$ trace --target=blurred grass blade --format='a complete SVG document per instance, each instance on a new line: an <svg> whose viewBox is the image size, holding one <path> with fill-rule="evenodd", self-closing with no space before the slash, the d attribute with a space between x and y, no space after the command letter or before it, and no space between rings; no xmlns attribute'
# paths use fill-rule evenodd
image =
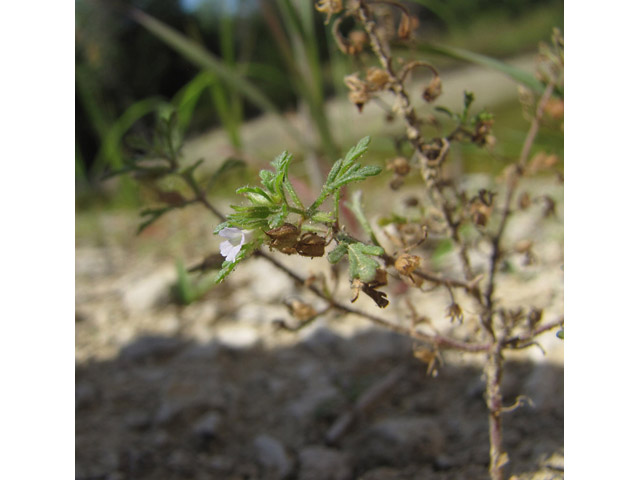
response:
<svg viewBox="0 0 640 480"><path fill-rule="evenodd" d="M120 148L122 143L122 139L135 122L146 115L155 111L161 106L166 106L167 102L159 98L154 97L136 102L127 109L111 126L103 139L96 161L95 168L102 167L108 165L115 169L122 168L124 163L122 157Z"/></svg>
<svg viewBox="0 0 640 480"><path fill-rule="evenodd" d="M162 22L137 9L131 9L130 13L133 19L184 57L201 68L213 71L231 88L237 89L252 103L263 110L275 114L281 125L293 139L297 140L304 148L309 148L310 146L300 131L292 125L269 99L259 90L242 76L226 65L220 60L201 46Z"/></svg>
<svg viewBox="0 0 640 480"><path fill-rule="evenodd" d="M455 14L450 6L447 5L447 3L441 0L408 0L414 3L421 5L426 8L432 13L436 16L440 18L449 29L456 24Z"/></svg>
<svg viewBox="0 0 640 480"><path fill-rule="evenodd" d="M214 72L208 70L202 72L195 77L180 90L174 97L172 102L176 107L178 115L178 124L180 131L184 134L191 122L195 108L201 96L205 90L209 91L222 123L229 136L231 144L235 147L240 149L241 143L239 133L238 122L233 116L233 114L226 102L224 89Z"/></svg>
<svg viewBox="0 0 640 480"><path fill-rule="evenodd" d="M191 121L195 107L203 92L210 86L213 81L213 77L210 71L203 71L186 84L173 98L172 102L175 106L178 114L178 125L182 133L186 131Z"/></svg>
<svg viewBox="0 0 640 480"><path fill-rule="evenodd" d="M542 93L544 90L544 86L533 74L507 64L499 60L466 50L459 48L426 43L419 48L424 52L433 53L449 57L454 59L466 61L498 71L508 76L517 82L537 93Z"/></svg>

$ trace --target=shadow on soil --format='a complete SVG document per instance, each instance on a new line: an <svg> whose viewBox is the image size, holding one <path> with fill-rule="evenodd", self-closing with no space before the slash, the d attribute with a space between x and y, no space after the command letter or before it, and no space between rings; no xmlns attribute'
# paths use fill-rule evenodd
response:
<svg viewBox="0 0 640 480"><path fill-rule="evenodd" d="M86 363L76 367L76 479L362 479L461 479L486 478L488 439L481 370L444 364L436 378L427 376L425 365L412 358L411 342L394 334L372 330L347 340L323 329L292 347L272 350L256 347L239 351L214 342L206 345L165 337L141 337L121 351L112 361ZM504 416L505 445L511 459L505 477L541 470L543 463L563 448L563 368L541 364L508 363L504 380L505 404L510 404L520 394L528 395L534 402ZM335 421L350 410L370 387L401 365L407 365L391 388L330 447L324 440Z"/></svg>

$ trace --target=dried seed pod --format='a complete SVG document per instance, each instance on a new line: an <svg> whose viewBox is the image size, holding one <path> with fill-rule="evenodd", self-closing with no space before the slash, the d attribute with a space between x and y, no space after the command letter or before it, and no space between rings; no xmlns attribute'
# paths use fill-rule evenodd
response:
<svg viewBox="0 0 640 480"><path fill-rule="evenodd" d="M526 210L531 204L531 200L530 196L528 192L523 192L519 197L518 202L519 208L523 210Z"/></svg>
<svg viewBox="0 0 640 480"><path fill-rule="evenodd" d="M294 318L300 322L306 322L317 316L318 312L310 305L305 303L298 300L293 300L287 305L290 311Z"/></svg>
<svg viewBox="0 0 640 480"><path fill-rule="evenodd" d="M469 211L472 221L477 225L485 227L493 210L493 199L496 193L481 189L476 197L470 200Z"/></svg>
<svg viewBox="0 0 640 480"><path fill-rule="evenodd" d="M405 253L398 257L394 265L396 269L401 275L410 276L412 272L416 270L419 266L421 262L421 257Z"/></svg>
<svg viewBox="0 0 640 480"><path fill-rule="evenodd" d="M416 17L410 16L403 12L400 21L397 32L398 37L402 40L406 40L411 38L413 31L418 27L419 23L418 19Z"/></svg>
<svg viewBox="0 0 640 480"><path fill-rule="evenodd" d="M274 248L283 253L288 254L293 254L297 251L295 247L298 242L298 238L300 231L298 227L290 223L286 223L281 226L265 232L270 239L270 249Z"/></svg>
<svg viewBox="0 0 640 480"><path fill-rule="evenodd" d="M356 55L362 52L368 41L367 35L364 31L358 30L354 30L349 33L348 38L349 44L347 47L347 53L350 55Z"/></svg>
<svg viewBox="0 0 640 480"><path fill-rule="evenodd" d="M436 100L442 93L442 84L441 79L437 74L425 88L422 93L422 97L426 102L430 103Z"/></svg>
<svg viewBox="0 0 640 480"><path fill-rule="evenodd" d="M343 4L342 0L319 0L315 5L316 10L322 13L326 13L327 17L325 23L328 24L332 15L339 13L343 10Z"/></svg>
<svg viewBox="0 0 640 480"><path fill-rule="evenodd" d="M448 306L446 312L445 316L449 318L451 322L458 321L458 323L462 323L464 319L463 313L461 308L458 304L454 302Z"/></svg>
<svg viewBox="0 0 640 480"><path fill-rule="evenodd" d="M410 171L411 167L408 160L404 157L397 157L387 162L387 170L391 170L396 174L403 177L407 175Z"/></svg>
<svg viewBox="0 0 640 480"><path fill-rule="evenodd" d="M383 90L389 81L389 77L388 73L384 69L373 67L368 69L366 77L366 81L370 84L371 90L376 91Z"/></svg>
<svg viewBox="0 0 640 480"><path fill-rule="evenodd" d="M514 250L518 253L522 253L521 254L529 252L533 244L531 240L528 240L524 239L526 240L521 240L517 242L514 246Z"/></svg>
<svg viewBox="0 0 640 480"><path fill-rule="evenodd" d="M350 102L354 104L358 109L360 113L364 105L369 101L371 97L366 83L359 79L357 74L352 74L344 77L344 82L350 90L349 97Z"/></svg>
<svg viewBox="0 0 640 480"><path fill-rule="evenodd" d="M555 119L562 119L564 116L564 100L555 98L550 98L547 102L544 107L544 111L551 117Z"/></svg>
<svg viewBox="0 0 640 480"><path fill-rule="evenodd" d="M323 257L325 250L325 238L318 235L318 234L310 232L305 232L295 246L295 250L302 256L315 257Z"/></svg>

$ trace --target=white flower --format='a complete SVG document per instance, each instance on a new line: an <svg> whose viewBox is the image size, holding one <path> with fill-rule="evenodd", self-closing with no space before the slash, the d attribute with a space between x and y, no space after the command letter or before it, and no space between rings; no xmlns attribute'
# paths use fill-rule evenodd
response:
<svg viewBox="0 0 640 480"><path fill-rule="evenodd" d="M227 261L234 262L243 245L247 243L248 239L247 232L234 227L226 227L219 232L220 236L227 239L220 244L220 251Z"/></svg>

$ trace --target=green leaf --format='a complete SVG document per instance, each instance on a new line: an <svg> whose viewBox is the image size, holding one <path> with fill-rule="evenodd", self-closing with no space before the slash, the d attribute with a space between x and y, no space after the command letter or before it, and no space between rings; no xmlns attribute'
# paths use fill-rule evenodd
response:
<svg viewBox="0 0 640 480"><path fill-rule="evenodd" d="M327 212L317 212L312 216L312 220L316 222L330 224L334 222L335 220L334 216L331 213Z"/></svg>
<svg viewBox="0 0 640 480"><path fill-rule="evenodd" d="M368 150L371 140L369 136L366 136L359 141L357 145L351 148L347 153L344 160L343 165L342 171L343 171L350 166L363 155Z"/></svg>
<svg viewBox="0 0 640 480"><path fill-rule="evenodd" d="M289 214L287 206L284 203L281 207L281 211L272 217L271 218L268 223L271 229L279 227L283 225Z"/></svg>
<svg viewBox="0 0 640 480"><path fill-rule="evenodd" d="M276 171L275 177L273 185L275 191L283 200L285 197L284 186L283 186L288 175L288 170L292 160L292 154L286 151L285 151L277 157L272 163Z"/></svg>
<svg viewBox="0 0 640 480"><path fill-rule="evenodd" d="M338 262L348 253L350 277L352 279L357 278L366 283L372 281L376 275L376 271L380 266L378 262L370 256L375 255L383 255L385 250L380 247L372 245L367 245L360 242L351 243L346 241L338 244L336 248L328 253L327 257L330 263L334 264Z"/></svg>
<svg viewBox="0 0 640 480"><path fill-rule="evenodd" d="M436 106L435 109L437 111L443 113L447 115L451 118L455 118L456 116L452 111L445 107L440 106Z"/></svg>
<svg viewBox="0 0 640 480"><path fill-rule="evenodd" d="M363 229L374 244L379 245L379 243L374 233L372 228L365 215L362 203L362 190L358 190L352 194L351 202L347 202L346 205L353 213Z"/></svg>
<svg viewBox="0 0 640 480"><path fill-rule="evenodd" d="M334 191L347 184L352 183L366 179L368 177L377 175L382 172L382 168L378 166L360 166L360 164L355 164L342 176L331 184L327 186L329 190Z"/></svg>
<svg viewBox="0 0 640 480"><path fill-rule="evenodd" d="M222 267L215 279L215 283L219 283L223 281L235 268L235 267L258 247L254 242L243 245L240 251L236 256L235 261L230 261L226 260L223 262Z"/></svg>
<svg viewBox="0 0 640 480"><path fill-rule="evenodd" d="M258 173L261 179L261 182L266 189L270 192L275 194L276 192L274 186L275 177L276 177L275 173L269 170L262 170Z"/></svg>
<svg viewBox="0 0 640 480"><path fill-rule="evenodd" d="M348 251L346 243L339 243L335 249L328 253L327 258L330 263L334 264L341 260L342 258Z"/></svg>
<svg viewBox="0 0 640 480"><path fill-rule="evenodd" d="M255 205L272 205L273 203L271 198L265 191L258 187L253 187L247 186L237 189L236 192L238 194L244 194Z"/></svg>
<svg viewBox="0 0 640 480"><path fill-rule="evenodd" d="M175 292L178 299L183 305L187 305L193 302L195 298L195 293L183 262L179 259L176 263L177 275L177 280L175 286Z"/></svg>
<svg viewBox="0 0 640 480"><path fill-rule="evenodd" d="M380 247L373 246L360 243L355 243L347 245L349 257L349 270L351 279L357 278L366 283L375 279L377 269L380 266L378 262L369 255L380 255L384 253L384 250Z"/></svg>
<svg viewBox="0 0 640 480"><path fill-rule="evenodd" d="M140 216L148 218L139 225L136 233L139 234L152 224L162 216L166 213L175 208L174 206L167 206L167 207L156 209L147 209L140 212Z"/></svg>
<svg viewBox="0 0 640 480"><path fill-rule="evenodd" d="M343 163L343 159L338 159L334 164L327 177L327 182L325 183L332 183L335 179L339 172L341 168Z"/></svg>
<svg viewBox="0 0 640 480"><path fill-rule="evenodd" d="M228 223L230 222L225 221L220 224L214 229L213 234L217 234L222 230L225 228L228 228L232 226Z"/></svg>

